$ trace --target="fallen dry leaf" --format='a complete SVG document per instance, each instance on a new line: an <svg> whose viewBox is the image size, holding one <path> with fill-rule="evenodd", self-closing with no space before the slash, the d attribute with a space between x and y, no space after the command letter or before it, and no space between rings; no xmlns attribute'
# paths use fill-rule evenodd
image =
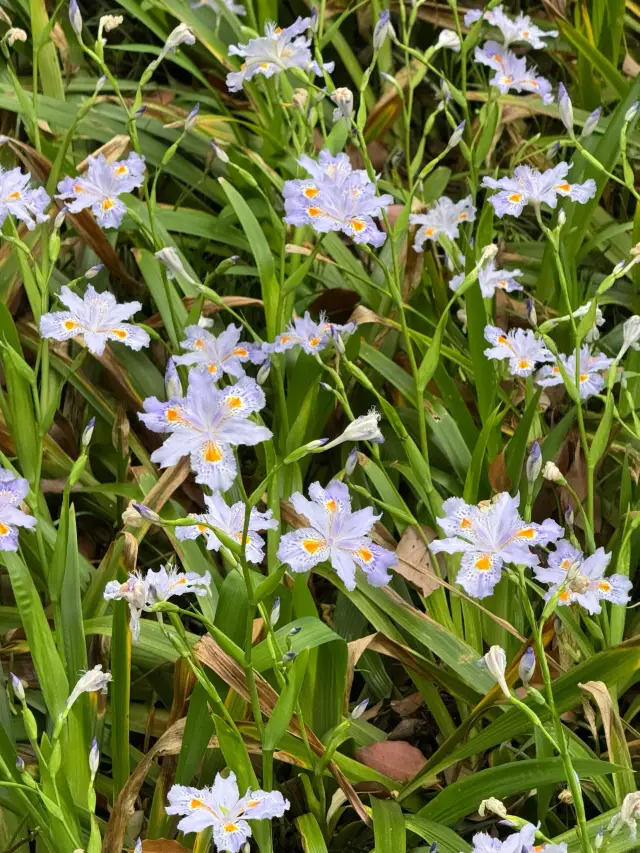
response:
<svg viewBox="0 0 640 853"><path fill-rule="evenodd" d="M162 839L156 839L154 840L146 840L142 842L142 849L143 853L188 853L188 849L174 840Z"/></svg>
<svg viewBox="0 0 640 853"><path fill-rule="evenodd" d="M420 772L426 763L426 758L420 750L405 741L386 741L372 744L356 749L355 754L357 760L369 767L399 782L406 782L410 780Z"/></svg>
<svg viewBox="0 0 640 853"><path fill-rule="evenodd" d="M395 551L399 561L395 571L420 590L423 596L427 596L440 585L434 571L427 547L414 526L410 526L404 533ZM431 532L431 539L435 538L433 532L423 525L423 530L428 537Z"/></svg>

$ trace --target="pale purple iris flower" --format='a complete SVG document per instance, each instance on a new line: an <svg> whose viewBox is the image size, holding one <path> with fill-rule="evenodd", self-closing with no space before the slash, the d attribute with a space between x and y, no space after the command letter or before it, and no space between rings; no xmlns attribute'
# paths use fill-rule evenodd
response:
<svg viewBox="0 0 640 853"><path fill-rule="evenodd" d="M509 836L504 842L484 832L476 833L472 839L472 853L567 853L567 843L556 844L550 843L537 845L535 838L537 827L531 824L527 823L517 832Z"/></svg>
<svg viewBox="0 0 640 853"><path fill-rule="evenodd" d="M17 477L10 470L0 469L0 551L16 551L18 547L18 528L22 527L31 529L36 526L38 520L22 511L19 507L29 492L29 483L25 478Z"/></svg>
<svg viewBox="0 0 640 853"><path fill-rule="evenodd" d="M261 364L266 356L259 345L240 342L241 328L231 324L217 337L196 324L186 328L186 339L179 345L185 350L190 350L186 354L174 357L174 363L193 366L200 371L207 372L213 381L217 381L226 373L236 378L242 378L245 374L242 364L248 362Z"/></svg>
<svg viewBox="0 0 640 853"><path fill-rule="evenodd" d="M482 10L469 10L464 17L465 26L469 27L481 18L501 31L505 47L517 42L524 42L536 49L545 49L547 46L543 40L545 38L554 38L558 36L558 30L543 30L533 23L529 15L519 14L513 19L503 12L502 4L490 10L483 13Z"/></svg>
<svg viewBox="0 0 640 853"><path fill-rule="evenodd" d="M604 378L603 373L613 364L613 359L607 357L601 353L592 354L589 345L583 345L580 352L578 383L579 396L583 399L600 392L604 386ZM536 383L542 387L550 387L565 383L558 364L552 366L548 365L541 368L536 377ZM559 358L568 376L575 382L576 374L576 362L575 353L568 355L560 354Z"/></svg>
<svg viewBox="0 0 640 853"><path fill-rule="evenodd" d="M4 224L6 218L11 215L26 225L29 230L34 230L37 224L43 223L49 219L49 214L45 213L45 209L49 206L51 199L43 187L33 188L29 186L31 174L22 172L18 167L5 171L0 165L0 227Z"/></svg>
<svg viewBox="0 0 640 853"><path fill-rule="evenodd" d="M392 580L387 570L397 564L396 554L375 544L368 535L378 517L370 507L352 512L348 486L334 479L324 490L317 481L309 487L310 501L297 491L290 499L296 512L304 517L310 525L286 534L282 537L277 556L284 563L294 572L305 572L328 560L349 591L356 588L356 565L363 569L367 580L373 586L384 586Z"/></svg>
<svg viewBox="0 0 640 853"><path fill-rule="evenodd" d="M456 579L469 595L478 598L490 596L500 579L504 563L535 567L539 562L537 555L531 550L532 546L544 546L561 538L563 530L554 520L548 518L540 524L524 522L518 511L520 500L519 494L514 497L503 491L489 505L471 506L460 498L451 498L444 502L445 517L436 519L448 538L432 541L430 548L434 553L463 554L460 569Z"/></svg>
<svg viewBox="0 0 640 853"><path fill-rule="evenodd" d="M116 580L107 583L103 595L106 600L126 600L130 611L130 626L133 641L137 643L140 633L140 619L142 612L150 612L155 604L166 601L174 596L193 593L199 596L208 595L211 581L209 571L202 575L192 572L181 572L171 566L167 567L162 566L158 571L149 570L144 578L137 572L130 574L123 584Z"/></svg>
<svg viewBox="0 0 640 853"><path fill-rule="evenodd" d="M497 216L501 218L506 214L519 217L527 204L539 205L545 203L554 210L557 205L557 196L566 197L583 204L595 196L596 184L592 178L581 184L571 184L565 179L571 166L564 161L542 173L524 164L515 168L513 178L506 177L499 179L484 177L481 186L501 190L488 199L493 206Z"/></svg>
<svg viewBox="0 0 640 853"><path fill-rule="evenodd" d="M605 600L618 605L625 605L629 600L632 583L624 574L613 574L605 578L604 574L611 560L611 554L605 552L602 547L598 548L593 555L585 558L583 553L566 540L561 540L556 545L555 550L548 555L547 568L538 566L533 569L537 579L551 585L545 596L546 601L560 589L558 600L559 605L579 604L591 614L601 613L601 601Z"/></svg>
<svg viewBox="0 0 640 853"><path fill-rule="evenodd" d="M436 240L440 234L445 234L449 239L454 240L459 236L459 226L465 222L473 222L476 217L476 210L470 195L458 202L454 202L446 197L441 197L426 214L410 214L409 221L411 225L421 225L416 234L413 249L418 252L423 252L425 240Z"/></svg>
<svg viewBox="0 0 640 853"><path fill-rule="evenodd" d="M194 539L202 535L206 538L206 549L218 551L222 544L214 531L204 525L208 523L220 530L239 543L242 542L245 517L245 504L241 501L229 506L218 491L211 496L204 496L207 509L206 513L188 516L195 521L193 526L180 526L176 528L176 535L179 540ZM264 539L259 535L259 531L278 528L278 523L272 516L271 509L264 513L252 507L250 514L245 552L247 561L260 564L264 556Z"/></svg>
<svg viewBox="0 0 640 853"><path fill-rule="evenodd" d="M253 446L272 437L272 431L250 420L250 415L261 410L265 404L265 394L255 381L246 376L235 384L218 390L205 372L190 371L187 396L162 402L155 397L148 398L142 403L146 413L138 415L150 430L172 434L151 456L151 460L164 468L177 464L182 457L189 455L192 469L196 475L196 482L207 485L213 490L225 491L230 488L237 474L236 462L232 447L240 445Z"/></svg>
<svg viewBox="0 0 640 853"><path fill-rule="evenodd" d="M483 298L492 298L497 290L499 289L509 293L523 290L522 286L516 279L522 276L523 272L519 269L512 270L498 269L494 260L489 260L478 272L478 280ZM457 290L465 277L464 273L452 277L449 285L452 290Z"/></svg>
<svg viewBox="0 0 640 853"><path fill-rule="evenodd" d="M263 351L267 354L285 351L300 345L307 354L314 355L323 349L331 342L335 340L335 335L345 336L353 333L357 327L355 323L350 323L342 325L328 322L324 314L320 315L318 322L312 320L309 312L305 312L304 318L294 317L285 332L278 336L274 342L263 344Z"/></svg>
<svg viewBox="0 0 640 853"><path fill-rule="evenodd" d="M484 354L488 359L499 360L509 359L509 373L514 376L526 377L532 374L538 363L554 361L555 357L540 338L535 335L533 331L517 328L505 332L498 327L487 325L484 331L484 337L492 346L484 350Z"/></svg>
<svg viewBox="0 0 640 853"><path fill-rule="evenodd" d="M101 357L108 341L120 342L136 351L149 345L150 338L147 332L135 325L125 322L143 306L137 301L119 304L110 292L99 293L89 284L83 298L78 296L66 286L62 286L58 299L70 310L45 313L40 320L40 332L42 337L62 341L82 335L89 351Z"/></svg>
<svg viewBox="0 0 640 853"><path fill-rule="evenodd" d="M76 177L66 177L58 183L58 193L56 197L70 202L67 206L70 213L78 213L87 208L91 209L99 225L103 228L119 228L126 211L126 206L119 196L141 186L144 179L145 159L134 152L125 159L109 163L101 153L97 158L89 157L87 170L83 175Z"/></svg>
<svg viewBox="0 0 640 853"><path fill-rule="evenodd" d="M311 39L301 35L311 28L311 18L299 18L290 26L283 29L272 23L265 24L264 35L250 40L247 44L233 45L229 46L229 54L243 57L244 61L239 71L228 73L226 81L229 92L236 92L241 90L245 82L250 80L259 73L267 78L291 68L299 68L305 71L313 71L317 76L323 72L313 58L310 47ZM334 68L334 62L324 64L324 69L330 74Z"/></svg>
<svg viewBox="0 0 640 853"><path fill-rule="evenodd" d="M516 92L530 92L540 96L544 104L549 104L553 102L552 86L548 80L538 75L535 66L529 66L526 59L518 56L495 41L488 41L480 48L476 48L474 56L475 61L492 69L496 72L490 83L504 95L512 90Z"/></svg>
<svg viewBox="0 0 640 853"><path fill-rule="evenodd" d="M169 805L165 809L168 815L181 815L182 819L178 824L178 830L184 833L201 832L209 827L213 828L213 840L216 850L238 853L252 833L248 820L262 820L282 817L291 804L277 791L248 790L241 798L235 774L230 771L227 777L217 774L213 786L200 789L191 786L173 785L168 794Z"/></svg>
<svg viewBox="0 0 640 853"><path fill-rule="evenodd" d="M308 179L286 180L283 191L286 223L298 226L311 225L317 233L341 232L352 238L355 243L366 243L376 247L383 246L387 236L374 222L394 200L390 194L376 195L376 185L370 179L365 170L353 170L347 154L341 153L334 157L327 148L319 153L317 162L303 154L297 162L312 176Z"/></svg>

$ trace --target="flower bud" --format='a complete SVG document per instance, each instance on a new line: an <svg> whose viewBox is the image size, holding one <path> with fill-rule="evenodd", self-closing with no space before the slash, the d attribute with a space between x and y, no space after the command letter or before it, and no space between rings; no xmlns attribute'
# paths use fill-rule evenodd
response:
<svg viewBox="0 0 640 853"><path fill-rule="evenodd" d="M519 669L519 677L525 687L528 685L535 671L536 665L536 660L534 650L529 646L520 660Z"/></svg>
<svg viewBox="0 0 640 853"><path fill-rule="evenodd" d="M302 626L296 626L289 631L287 636L291 637L295 636L301 632L302 630Z"/></svg>
<svg viewBox="0 0 640 853"><path fill-rule="evenodd" d="M566 481L559 468L553 462L549 461L545 463L542 473L544 478L552 482L563 484L567 482Z"/></svg>
<svg viewBox="0 0 640 853"><path fill-rule="evenodd" d="M161 520L159 515L154 511L148 507L142 504L137 503L133 503L133 508L146 520L153 523L157 523Z"/></svg>
<svg viewBox="0 0 640 853"><path fill-rule="evenodd" d="M313 7L310 18L310 24L309 29L314 36L318 31L319 23L319 18L318 11L317 7Z"/></svg>
<svg viewBox="0 0 640 853"><path fill-rule="evenodd" d="M538 442L534 441L531 446L528 458L526 464L526 475L529 483L533 484L539 477L542 467L542 456L540 446Z"/></svg>
<svg viewBox="0 0 640 853"><path fill-rule="evenodd" d="M595 839L594 840L594 847L597 852L602 846L604 839L604 826L601 826L599 829Z"/></svg>
<svg viewBox="0 0 640 853"><path fill-rule="evenodd" d="M506 653L500 646L495 645L490 648L488 653L478 661L478 665L487 669L499 685L506 697L510 698L511 694L505 678L506 666Z"/></svg>
<svg viewBox="0 0 640 853"><path fill-rule="evenodd" d="M87 448L91 440L93 433L95 425L95 417L91 417L86 426L83 432L81 440L81 444L83 448Z"/></svg>
<svg viewBox="0 0 640 853"><path fill-rule="evenodd" d="M192 29L182 22L170 33L161 51L158 61L162 60L167 54L175 52L179 46L183 44L192 45L195 43L196 39Z"/></svg>
<svg viewBox="0 0 640 853"><path fill-rule="evenodd" d="M185 120L184 125L185 132L189 132L196 126L198 114L200 109L200 105L198 101L192 109Z"/></svg>
<svg viewBox="0 0 640 853"><path fill-rule="evenodd" d="M574 120L572 103L569 97L566 89L563 83L560 83L558 87L558 104L560 116L562 122L571 135L573 134L573 126Z"/></svg>
<svg viewBox="0 0 640 853"><path fill-rule="evenodd" d="M443 29L440 33L435 47L438 49L445 48L450 49L455 52L460 52L461 43L457 33L450 29Z"/></svg>
<svg viewBox="0 0 640 853"><path fill-rule="evenodd" d="M77 0L70 0L69 7L69 19L71 26L77 37L81 40L83 23L81 14L78 5Z"/></svg>
<svg viewBox="0 0 640 853"><path fill-rule="evenodd" d="M167 399L180 398L183 396L183 392L181 380L173 358L169 357L166 367L164 380L165 382L165 390Z"/></svg>
<svg viewBox="0 0 640 853"><path fill-rule="evenodd" d="M67 211L67 207L65 206L58 212L54 220L54 228L57 232L60 230L64 221Z"/></svg>
<svg viewBox="0 0 640 853"><path fill-rule="evenodd" d="M388 9L381 12L373 33L373 46L375 51L379 51L389 37L392 40L396 38L396 34L390 19L390 12Z"/></svg>
<svg viewBox="0 0 640 853"><path fill-rule="evenodd" d="M280 614L281 606L280 597L277 597L274 601L272 607L269 619L271 625L273 626L277 624L280 618Z"/></svg>
<svg viewBox="0 0 640 853"><path fill-rule="evenodd" d="M260 367L258 371L256 376L256 380L259 385L264 385L266 382L270 374L271 364L270 358L266 358L262 365Z"/></svg>
<svg viewBox="0 0 640 853"><path fill-rule="evenodd" d="M549 148L548 155L548 159L554 159L557 155L560 150L560 142L556 142Z"/></svg>
<svg viewBox="0 0 640 853"><path fill-rule="evenodd" d="M530 324L534 329L537 325L537 315L534 303L532 299L528 298L525 303L527 316Z"/></svg>
<svg viewBox="0 0 640 853"><path fill-rule="evenodd" d="M625 113L625 122L630 123L636 116L640 103L639 101L635 101L632 105Z"/></svg>
<svg viewBox="0 0 640 853"><path fill-rule="evenodd" d="M147 105L143 104L135 111L133 115L136 120L143 116L145 113L147 109Z"/></svg>
<svg viewBox="0 0 640 853"><path fill-rule="evenodd" d="M598 107L590 113L586 120L581 133L581 138L588 138L593 133L596 128L601 116L602 108Z"/></svg>
<svg viewBox="0 0 640 853"><path fill-rule="evenodd" d="M97 773L99 765L100 756L97 738L93 738L92 744L89 755L89 766L91 774L92 780Z"/></svg>
<svg viewBox="0 0 640 853"><path fill-rule="evenodd" d="M20 773L24 773L25 771L25 763L21 756L17 754L16 761L16 770Z"/></svg>
<svg viewBox="0 0 640 853"><path fill-rule="evenodd" d="M464 119L454 130L448 141L447 146L448 149L451 149L457 146L461 140L463 136L466 123Z"/></svg>
<svg viewBox="0 0 640 853"><path fill-rule="evenodd" d="M330 95L331 99L336 106L333 115L334 122L343 117L348 121L351 119L354 109L354 100L353 93L347 87L339 87Z"/></svg>
<svg viewBox="0 0 640 853"><path fill-rule="evenodd" d="M213 142L211 142L211 147L214 154L223 164L227 164L231 161L228 156L224 150L218 146Z"/></svg>
<svg viewBox="0 0 640 853"><path fill-rule="evenodd" d="M103 75L97 80L95 88L95 93L98 94L103 88L107 81L107 79L106 75Z"/></svg>
<svg viewBox="0 0 640 853"><path fill-rule="evenodd" d="M572 528L574 524L574 511L573 507L569 504L567 504L564 509L564 516L566 525L570 528Z"/></svg>
<svg viewBox="0 0 640 853"><path fill-rule="evenodd" d="M90 280L97 276L103 269L104 265L100 263L91 267L85 272L84 277L88 280Z"/></svg>
<svg viewBox="0 0 640 853"><path fill-rule="evenodd" d="M633 315L625 321L623 325L623 343L618 356L619 361L630 347L635 350L639 349L638 341L640 340L640 315Z"/></svg>
<svg viewBox="0 0 640 853"><path fill-rule="evenodd" d="M559 227L562 228L566 223L566 214L564 210L565 209L561 209L558 214L557 221Z"/></svg>
<svg viewBox="0 0 640 853"><path fill-rule="evenodd" d="M318 383L320 388L325 391L330 392L333 390L331 386L327 383L321 380Z"/></svg>
<svg viewBox="0 0 640 853"><path fill-rule="evenodd" d="M184 277L190 284L194 282L193 278L188 274L175 248L173 247L166 247L155 253L155 258L165 266L167 278L171 280L179 276Z"/></svg>
<svg viewBox="0 0 640 853"><path fill-rule="evenodd" d="M283 655L282 659L282 663L288 664L292 662L295 658L297 654L293 651L288 651Z"/></svg>
<svg viewBox="0 0 640 853"><path fill-rule="evenodd" d="M368 706L369 702L369 698L367 697L358 704L354 708L350 716L352 720L359 719L366 710Z"/></svg>
<svg viewBox="0 0 640 853"><path fill-rule="evenodd" d="M10 675L14 694L19 701L24 702L25 700L25 695L24 686L22 680L18 678L15 674L11 672Z"/></svg>
<svg viewBox="0 0 640 853"><path fill-rule="evenodd" d="M354 446L349 453L346 460L345 465L345 474L350 477L354 472L358 464L359 457L357 449Z"/></svg>

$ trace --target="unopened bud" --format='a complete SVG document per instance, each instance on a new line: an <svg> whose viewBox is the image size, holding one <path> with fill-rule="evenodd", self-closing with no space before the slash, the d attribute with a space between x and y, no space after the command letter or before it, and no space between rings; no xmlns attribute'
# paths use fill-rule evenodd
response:
<svg viewBox="0 0 640 853"><path fill-rule="evenodd" d="M213 142L211 142L211 147L214 154L216 158L220 160L222 163L227 164L230 162L230 159L224 150L217 145Z"/></svg>
<svg viewBox="0 0 640 853"><path fill-rule="evenodd" d="M321 380L320 380L318 384L321 389L325 391L330 392L333 390L331 386L327 383Z"/></svg>
<svg viewBox="0 0 640 853"><path fill-rule="evenodd" d="M16 758L16 768L19 773L21 773L25 772L25 763L21 756L19 754Z"/></svg>
<svg viewBox="0 0 640 853"><path fill-rule="evenodd" d="M81 14L78 5L77 0L70 0L69 7L69 20L72 28L78 38L81 39L83 22Z"/></svg>
<svg viewBox="0 0 640 853"><path fill-rule="evenodd" d="M572 528L574 524L574 511L573 507L569 504L567 504L564 509L564 516L566 525L570 528Z"/></svg>
<svg viewBox="0 0 640 853"><path fill-rule="evenodd" d="M527 315L530 325L535 328L537 325L537 315L536 311L535 306L532 299L528 298L525 303Z"/></svg>
<svg viewBox="0 0 640 853"><path fill-rule="evenodd" d="M561 209L558 214L557 222L559 227L563 227L566 223L566 214L564 210L565 209Z"/></svg>
<svg viewBox="0 0 640 853"><path fill-rule="evenodd" d="M271 625L274 626L277 624L280 618L280 614L281 606L280 597L277 597L274 601L272 607L269 619Z"/></svg>
<svg viewBox="0 0 640 853"><path fill-rule="evenodd" d="M581 138L588 138L593 133L596 128L601 116L602 108L598 107L590 113L586 120L581 133Z"/></svg>
<svg viewBox="0 0 640 853"><path fill-rule="evenodd" d="M536 665L535 653L531 647L528 647L522 657L519 666L519 677L525 687L528 685L535 671Z"/></svg>
<svg viewBox="0 0 640 853"><path fill-rule="evenodd" d="M269 377L271 368L271 360L267 357L260 367L258 371L256 376L256 380L259 385L264 385Z"/></svg>
<svg viewBox="0 0 640 853"><path fill-rule="evenodd" d="M92 780L97 773L99 765L100 757L98 743L97 738L93 738L92 744L89 755L89 766L91 774Z"/></svg>
<svg viewBox="0 0 640 853"><path fill-rule="evenodd" d="M197 102L188 115L184 123L184 128L186 132L190 132L196 124L198 115L200 108L199 102Z"/></svg>
<svg viewBox="0 0 640 853"><path fill-rule="evenodd" d="M95 425L95 417L91 417L86 426L83 432L81 442L82 447L84 448L88 447L92 437Z"/></svg>
<svg viewBox="0 0 640 853"><path fill-rule="evenodd" d="M635 118L639 108L640 102L636 101L625 113L625 122L629 123Z"/></svg>
<svg viewBox="0 0 640 853"><path fill-rule="evenodd" d="M88 280L90 280L97 276L102 270L105 264L98 264L91 267L85 272L84 277Z"/></svg>
<svg viewBox="0 0 640 853"><path fill-rule="evenodd" d="M19 701L23 702L25 699L25 694L23 682L13 673L11 671L10 675L14 694Z"/></svg>
<svg viewBox="0 0 640 853"><path fill-rule="evenodd" d="M369 698L367 697L358 704L353 710L350 715L352 720L359 719L366 710L368 706L369 702Z"/></svg>
<svg viewBox="0 0 640 853"><path fill-rule="evenodd" d="M302 630L302 626L296 626L289 631L287 636L291 637L295 636L301 632Z"/></svg>
<svg viewBox="0 0 640 853"><path fill-rule="evenodd" d="M288 664L292 662L295 658L297 654L293 651L288 651L283 655L282 660L283 663Z"/></svg>
<svg viewBox="0 0 640 853"><path fill-rule="evenodd" d="M345 474L350 477L354 472L358 464L359 457L357 449L354 446L349 453L346 460L345 465Z"/></svg>
<svg viewBox="0 0 640 853"><path fill-rule="evenodd" d="M604 826L601 826L594 840L594 847L597 852L602 846L604 839Z"/></svg>
<svg viewBox="0 0 640 853"><path fill-rule="evenodd" d="M457 146L461 140L463 136L466 123L464 119L454 130L448 141L447 146L448 149L451 149Z"/></svg>
<svg viewBox="0 0 640 853"><path fill-rule="evenodd" d="M161 520L159 515L154 511L148 507L142 504L137 503L133 503L133 508L146 520L153 523L157 523Z"/></svg>
<svg viewBox="0 0 640 853"><path fill-rule="evenodd" d="M106 75L102 75L96 82L95 91L96 94L100 92L103 88L107 81L107 79Z"/></svg>
<svg viewBox="0 0 640 853"><path fill-rule="evenodd" d="M165 390L167 399L180 398L183 396L183 392L181 380L173 358L169 356L165 371Z"/></svg>
<svg viewBox="0 0 640 853"><path fill-rule="evenodd" d="M540 446L538 442L534 441L531 446L528 458L526 464L526 475L529 483L535 483L540 474L542 467L542 456Z"/></svg>
<svg viewBox="0 0 640 853"><path fill-rule="evenodd" d="M134 112L133 116L136 120L142 117L145 113L147 109L147 105L143 104Z"/></svg>

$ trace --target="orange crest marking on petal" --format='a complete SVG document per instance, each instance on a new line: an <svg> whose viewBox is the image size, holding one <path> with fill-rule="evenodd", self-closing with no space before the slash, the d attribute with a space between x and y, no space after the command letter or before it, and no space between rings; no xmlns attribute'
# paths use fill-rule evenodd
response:
<svg viewBox="0 0 640 853"><path fill-rule="evenodd" d="M556 190L566 192L570 192L571 188L570 184L565 182L565 183L560 184L555 187Z"/></svg>
<svg viewBox="0 0 640 853"><path fill-rule="evenodd" d="M201 532L205 532L207 529L206 525L202 524L197 524L199 525L196 525L198 530Z"/></svg>
<svg viewBox="0 0 640 853"><path fill-rule="evenodd" d="M259 800L250 800L247 804L248 809L249 808L254 808L259 805L261 801Z"/></svg>
<svg viewBox="0 0 640 853"><path fill-rule="evenodd" d="M566 590L561 593L560 592L559 599L561 601L566 602L570 601L571 597L571 592L568 590Z"/></svg>
<svg viewBox="0 0 640 853"><path fill-rule="evenodd" d="M528 528L524 528L520 530L516 533L516 537L519 538L533 539L535 536L535 530L529 526Z"/></svg>
<svg viewBox="0 0 640 853"><path fill-rule="evenodd" d="M121 176L127 174L129 170L127 166L123 164L122 164L114 169L114 174L118 176Z"/></svg>
<svg viewBox="0 0 640 853"><path fill-rule="evenodd" d="M460 524L460 528L465 529L471 529L473 525L471 519L465 517L461 519Z"/></svg>
<svg viewBox="0 0 640 853"><path fill-rule="evenodd" d="M128 336L128 332L126 330L120 329L114 329L113 328L112 333L121 340L125 340Z"/></svg>
<svg viewBox="0 0 640 853"><path fill-rule="evenodd" d="M599 589L604 592L609 592L612 588L610 583L606 581L601 581L598 586Z"/></svg>
<svg viewBox="0 0 640 853"><path fill-rule="evenodd" d="M357 219L351 219L350 223L356 233L360 233L362 231L366 228L366 224L364 221Z"/></svg>
<svg viewBox="0 0 640 853"><path fill-rule="evenodd" d="M236 410L243 408L243 402L241 397L237 396L230 396L227 400L227 404L228 408Z"/></svg>
<svg viewBox="0 0 640 853"><path fill-rule="evenodd" d="M334 499L330 499L325 503L326 509L330 512L335 512L337 509L337 503Z"/></svg>
<svg viewBox="0 0 640 853"><path fill-rule="evenodd" d="M309 207L308 209L307 207L307 212L310 217L316 217L322 215L323 213L322 209L317 207Z"/></svg>
<svg viewBox="0 0 640 853"><path fill-rule="evenodd" d="M518 365L520 369L526 369L530 368L531 364L529 360L525 359L520 359Z"/></svg>
<svg viewBox="0 0 640 853"><path fill-rule="evenodd" d="M78 184L77 184L73 186L73 190L75 194L80 194L84 192L84 190L82 186Z"/></svg>
<svg viewBox="0 0 640 853"><path fill-rule="evenodd" d="M319 550L324 547L325 543L324 540L306 539L301 542L304 550L313 555Z"/></svg>
<svg viewBox="0 0 640 853"><path fill-rule="evenodd" d="M433 227L429 227L425 229L425 232L426 236L430 237L434 235L437 229Z"/></svg>
<svg viewBox="0 0 640 853"><path fill-rule="evenodd" d="M370 562L373 558L372 552L367 548L360 548L357 552L361 559L366 563Z"/></svg>
<svg viewBox="0 0 640 853"><path fill-rule="evenodd" d="M508 196L508 201L513 203L517 203L521 201L523 197L524 196L520 193L513 193Z"/></svg>
<svg viewBox="0 0 640 853"><path fill-rule="evenodd" d="M223 454L221 450L218 445L211 441L208 441L204 447L204 457L206 462L213 463L217 463L223 458Z"/></svg>
<svg viewBox="0 0 640 853"><path fill-rule="evenodd" d="M585 382L589 377L590 376L586 373L581 373L579 377L579 381L581 382Z"/></svg>
<svg viewBox="0 0 640 853"><path fill-rule="evenodd" d="M249 354L247 349L241 347L234 349L233 354L239 357L245 357Z"/></svg>
<svg viewBox="0 0 640 853"><path fill-rule="evenodd" d="M0 536L4 536L8 534L10 530L10 528L5 524L1 522L0 523Z"/></svg>
<svg viewBox="0 0 640 853"><path fill-rule="evenodd" d="M237 832L239 828L236 824L232 823L226 823L225 825L224 823L224 828L225 832L230 833Z"/></svg>
<svg viewBox="0 0 640 853"><path fill-rule="evenodd" d="M304 189L303 193L305 197L311 199L315 197L319 193L319 189L315 186L311 186Z"/></svg>
<svg viewBox="0 0 640 853"><path fill-rule="evenodd" d="M65 321L64 322L64 326L67 330L71 330L77 328L79 324L76 322L71 320L67 320Z"/></svg>
<svg viewBox="0 0 640 853"><path fill-rule="evenodd" d="M317 337L315 337L308 340L310 345L315 347L316 346L321 342L321 338Z"/></svg>
<svg viewBox="0 0 640 853"><path fill-rule="evenodd" d="M490 554L484 554L474 562L474 567L480 571L489 571L492 567L492 562Z"/></svg>
<svg viewBox="0 0 640 853"><path fill-rule="evenodd" d="M103 211L107 211L111 209L115 206L115 204L114 200L110 198L107 198L102 201L101 206L103 210Z"/></svg>
<svg viewBox="0 0 640 853"><path fill-rule="evenodd" d="M8 196L8 199L14 201L20 199L21 195L19 191L15 191Z"/></svg>

